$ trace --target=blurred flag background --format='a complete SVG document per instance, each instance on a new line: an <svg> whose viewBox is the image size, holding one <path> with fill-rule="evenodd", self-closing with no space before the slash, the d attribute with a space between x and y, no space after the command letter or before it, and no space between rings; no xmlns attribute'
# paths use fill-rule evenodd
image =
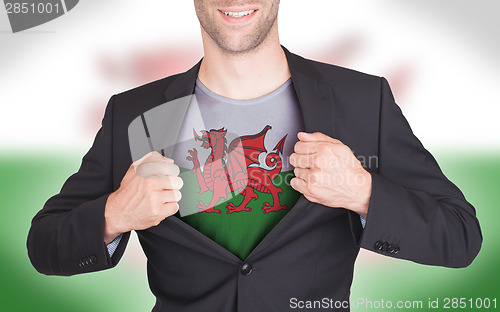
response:
<svg viewBox="0 0 500 312"><path fill-rule="evenodd" d="M77 170L99 127L106 103L110 96L151 81L189 69L202 55L201 36L192 1L128 0L85 0L61 17L35 28L12 34L4 7L0 8L0 251L0 311L150 311L154 304L154 297L149 291L146 274L146 260L134 234L119 265L111 270L71 277L50 277L38 274L29 262L25 243L31 219L48 198L59 191L66 178ZM468 309L477 310L474 305L491 300L489 311L496 311L493 299L499 296L498 285L499 232L494 222L499 219L500 185L500 57L500 24L497 19L500 3L495 0L428 0L412 1L382 0L376 1L286 0L281 3L279 19L281 41L288 49L303 56L387 78L396 98L416 135L435 156L447 176L460 187L469 201L476 207L484 238L483 247L475 262L465 270L426 266L380 256L363 250L358 258L351 295L355 311L389 310L375 305L382 300L402 301L406 310L428 310L428 302L438 298L442 308L447 298L467 298Z"/></svg>

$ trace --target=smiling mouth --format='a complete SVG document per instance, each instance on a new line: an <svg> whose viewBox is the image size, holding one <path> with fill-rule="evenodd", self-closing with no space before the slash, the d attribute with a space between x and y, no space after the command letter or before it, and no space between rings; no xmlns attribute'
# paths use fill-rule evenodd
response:
<svg viewBox="0 0 500 312"><path fill-rule="evenodd" d="M219 8L218 10L223 22L227 25L229 25L234 28L235 27L243 27L251 22L255 18L258 13L259 9L257 7L245 6L243 7L229 7Z"/></svg>
<svg viewBox="0 0 500 312"><path fill-rule="evenodd" d="M221 12L227 16L235 18L241 18L249 15L253 13L258 10L246 10L248 11L235 12L231 12L219 11Z"/></svg>

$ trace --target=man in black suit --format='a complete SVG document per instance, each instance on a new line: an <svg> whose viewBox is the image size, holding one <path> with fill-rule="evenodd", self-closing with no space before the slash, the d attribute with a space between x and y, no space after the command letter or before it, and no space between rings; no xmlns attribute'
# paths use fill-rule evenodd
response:
<svg viewBox="0 0 500 312"><path fill-rule="evenodd" d="M27 242L30 259L39 272L50 275L71 275L113 268L120 260L132 230L136 231L148 260L149 285L157 298L153 311L287 311L293 309L292 298L309 301L331 299L333 309L347 309L354 262L360 247L386 255L425 264L464 268L471 263L479 251L483 239L474 208L465 199L458 188L445 177L434 159L414 135L395 102L386 79L300 58L280 45L277 24L279 1L226 1L194 0L200 22L204 48L204 58L187 72L159 80L114 96L110 99L99 131L78 172L68 178L60 193L50 198L33 220ZM180 196L196 196L181 192L183 181L179 175L180 170L175 161L156 152L145 153L139 160L132 156L129 126L140 117L144 122L146 136L150 140L144 115L166 102L183 106L178 100L197 92L199 87L212 97L225 101L248 101L272 94L291 79L292 97L284 104L301 110L297 138L292 151L288 156L295 176L290 182L291 188L282 187L279 195L298 191L301 195L292 207L280 206L268 215L285 212L272 228L261 230L262 239L255 239L253 250L239 258L215 238L224 229L215 227L210 235L178 215ZM203 136L195 134L195 139L213 150L216 136L226 132L221 129L206 129ZM179 132L178 126L171 116L165 116L165 133ZM242 195L262 196L267 189L254 187L240 190ZM231 212L228 207L227 215L242 215L248 211ZM230 184L228 172L218 177ZM224 161L226 156L213 159L211 165ZM360 159L377 159L376 164L364 163ZM115 251L107 248L112 242L119 243ZM216 216L200 209L200 216ZM262 210L275 206L280 196ZM275 153L283 153L283 146L278 144ZM209 170L206 162L203 175Z"/></svg>

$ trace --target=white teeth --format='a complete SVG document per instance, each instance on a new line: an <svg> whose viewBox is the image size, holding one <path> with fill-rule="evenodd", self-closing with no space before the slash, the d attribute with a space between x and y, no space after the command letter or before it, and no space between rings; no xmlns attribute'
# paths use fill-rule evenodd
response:
<svg viewBox="0 0 500 312"><path fill-rule="evenodd" d="M234 18L240 18L251 14L256 11L254 10L247 10L249 11L237 12L223 12L225 15L230 16Z"/></svg>

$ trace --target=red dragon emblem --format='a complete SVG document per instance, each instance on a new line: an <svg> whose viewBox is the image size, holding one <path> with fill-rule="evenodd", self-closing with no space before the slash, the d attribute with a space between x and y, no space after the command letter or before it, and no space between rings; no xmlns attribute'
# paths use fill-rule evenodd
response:
<svg viewBox="0 0 500 312"><path fill-rule="evenodd" d="M277 177L281 170L282 164L281 154L282 154L286 135L277 143L272 152L267 154L265 159L266 165L272 169L267 169L257 166L260 164L258 158L261 153L267 153L264 143L265 134L272 127L268 125L258 134L236 137L227 147L226 129L222 128L218 130L212 129L210 131L202 130L202 136L198 135L193 128L194 140L203 142L200 147L212 149L205 163L203 172L201 169L196 148L188 151L189 155L186 159L193 162L192 172L196 175L201 194L209 191L214 192L210 202L207 206L200 200L197 206L200 212L212 212L221 213L221 210L213 208L221 198L227 199L228 195L234 192L244 195L243 201L237 206L230 202L226 207L228 213L252 210L247 205L252 199L259 198L255 190L264 193L271 193L273 200L273 204L265 202L261 209L266 213L283 209L288 209L288 207L280 204L279 196L282 192L281 188L275 186L272 181Z"/></svg>

